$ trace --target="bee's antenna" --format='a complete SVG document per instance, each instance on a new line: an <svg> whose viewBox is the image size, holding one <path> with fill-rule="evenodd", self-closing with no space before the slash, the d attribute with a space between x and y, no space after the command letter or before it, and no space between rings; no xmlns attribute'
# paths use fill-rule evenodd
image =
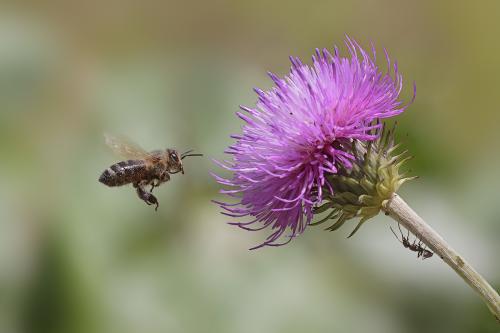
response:
<svg viewBox="0 0 500 333"><path fill-rule="evenodd" d="M186 154L188 155L183 155L181 158L181 160L185 158L185 157L192 156L203 156L203 154Z"/></svg>
<svg viewBox="0 0 500 333"><path fill-rule="evenodd" d="M181 154L181 160L185 158L185 157L192 156L203 156L203 154L196 153L194 154L189 154L195 150L192 149L190 150L189 150Z"/></svg>

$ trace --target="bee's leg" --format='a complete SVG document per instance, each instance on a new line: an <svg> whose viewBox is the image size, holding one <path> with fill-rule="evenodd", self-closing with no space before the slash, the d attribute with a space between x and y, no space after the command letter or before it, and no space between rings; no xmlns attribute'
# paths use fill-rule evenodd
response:
<svg viewBox="0 0 500 333"><path fill-rule="evenodd" d="M155 186L156 187L158 186L158 182L156 185L155 183L155 179L152 179L154 180L150 180L152 181L146 185L151 185L151 188L149 192L152 193Z"/></svg>
<svg viewBox="0 0 500 333"><path fill-rule="evenodd" d="M160 180L157 178L155 178L151 180L150 184L147 185L151 185L150 193L151 191L151 194L154 188L159 186L160 184ZM155 182L156 179L156 184Z"/></svg>
<svg viewBox="0 0 500 333"><path fill-rule="evenodd" d="M157 198L152 194L149 192L145 191L142 185L135 183L134 186L139 197L141 199L147 203L145 204L152 205L152 204L156 205L155 211L158 209L159 205Z"/></svg>
<svg viewBox="0 0 500 333"><path fill-rule="evenodd" d="M155 210L155 211L158 209L159 205L159 203L157 199L154 195L149 192L146 191L142 188L138 188L137 191L138 194L141 199L145 201L148 205L152 205L152 204L156 205Z"/></svg>
<svg viewBox="0 0 500 333"><path fill-rule="evenodd" d="M161 184L170 180L170 175L167 173L169 172L165 172L159 176L161 177L159 178L154 178L151 182L151 187L150 192L152 192L154 188L154 187L158 187ZM156 183L155 185L155 181L156 179Z"/></svg>
<svg viewBox="0 0 500 333"><path fill-rule="evenodd" d="M166 171L162 174L161 175L159 181L158 179L158 183L157 187L158 186L162 183L166 182L170 180L170 176L168 172Z"/></svg>
<svg viewBox="0 0 500 333"><path fill-rule="evenodd" d="M165 171L161 176L160 182L161 180L162 184L164 182L166 182L170 180L170 176L168 172Z"/></svg>

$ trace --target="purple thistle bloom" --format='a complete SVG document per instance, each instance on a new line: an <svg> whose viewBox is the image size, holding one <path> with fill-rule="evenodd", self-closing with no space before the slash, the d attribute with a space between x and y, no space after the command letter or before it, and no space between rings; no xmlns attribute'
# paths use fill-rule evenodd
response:
<svg viewBox="0 0 500 333"><path fill-rule="evenodd" d="M352 140L373 140L377 137L372 130L381 125L374 125L374 120L396 116L407 108L398 99L402 86L402 77L398 72L397 62L392 67L386 51L388 71L383 74L375 63L375 51L372 46L372 56L368 55L354 40L347 38L345 42L351 57L341 57L336 46L332 56L327 49L317 50L312 59L312 66L305 65L297 58L290 57L292 65L289 74L282 79L269 72L275 86L270 91L255 90L259 98L255 109L241 106L242 112L236 114L247 123L243 127L243 134L231 136L237 141L225 152L233 156L233 161L222 163L216 161L220 166L234 173L230 180L214 175L218 183L231 187L220 192L238 199L237 203L216 202L224 210L223 214L238 218L248 216L251 221L230 223L247 230L259 230L270 227L272 232L263 243L255 247L283 245L304 231L313 218L313 207L321 202L324 190L335 192L325 178L327 174L336 174L339 167L350 168L355 157L349 153ZM288 228L290 234L282 236Z"/></svg>

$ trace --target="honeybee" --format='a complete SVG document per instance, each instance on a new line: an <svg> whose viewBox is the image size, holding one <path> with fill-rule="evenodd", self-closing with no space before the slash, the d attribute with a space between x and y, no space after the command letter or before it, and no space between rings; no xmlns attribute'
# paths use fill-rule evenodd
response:
<svg viewBox="0 0 500 333"><path fill-rule="evenodd" d="M144 201L147 205L156 205L155 210L157 210L159 205L157 198L152 193L153 189L170 180L170 174L175 174L180 172L184 174L182 160L189 156L202 156L202 154L193 154L191 149L181 154L175 149L156 150L149 152L146 151L139 146L123 138L119 139L108 134L105 134L105 142L115 153L127 159L123 161L116 163L104 170L99 178L99 182L111 187L120 186L132 183L140 199ZM144 188L150 185L152 188L148 191Z"/></svg>

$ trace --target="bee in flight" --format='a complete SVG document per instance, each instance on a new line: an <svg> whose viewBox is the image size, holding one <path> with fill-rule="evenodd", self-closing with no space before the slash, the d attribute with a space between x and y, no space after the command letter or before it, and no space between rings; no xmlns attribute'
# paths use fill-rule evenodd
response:
<svg viewBox="0 0 500 333"><path fill-rule="evenodd" d="M127 159L112 165L103 172L99 178L100 182L111 187L120 186L132 183L140 199L144 201L149 205L156 205L155 211L159 205L157 198L152 193L153 189L161 184L170 180L170 174L174 174L180 172L184 174L182 160L189 156L202 156L202 154L192 154L193 149L180 154L177 150L173 149L157 150L148 152L137 145L124 139L120 139L106 134L105 137L106 144L117 154ZM148 192L145 188L147 186L152 186Z"/></svg>

